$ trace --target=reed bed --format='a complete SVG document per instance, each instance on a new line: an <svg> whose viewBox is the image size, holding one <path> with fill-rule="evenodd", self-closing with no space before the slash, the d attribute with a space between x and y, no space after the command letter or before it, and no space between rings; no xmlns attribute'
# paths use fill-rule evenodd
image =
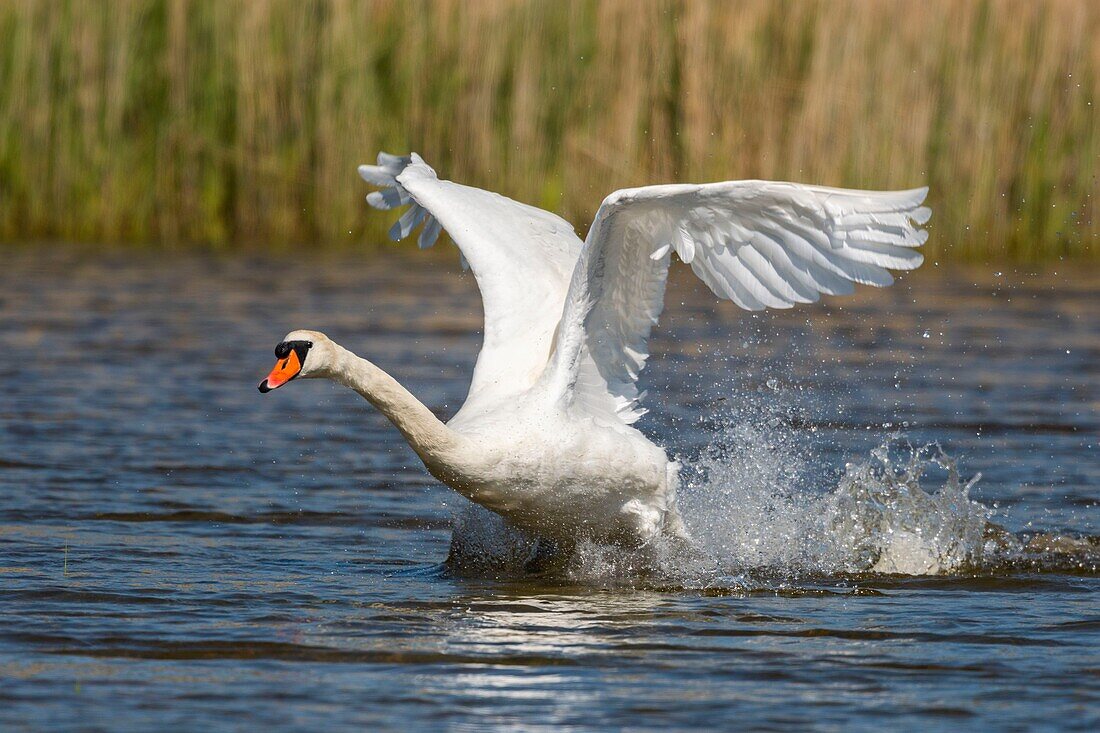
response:
<svg viewBox="0 0 1100 733"><path fill-rule="evenodd" d="M86 1L6 0L0 4L0 239L297 244L378 239L388 225L387 217L367 213L355 167L379 150L421 152L443 175L558 211L584 229L604 194L618 187L668 181L774 178L870 189L930 185L935 218L928 249L934 258L1036 261L1076 255L1096 259L1100 78L1100 4L1086 0L746 2L558 2L366 0L136 0Z"/></svg>

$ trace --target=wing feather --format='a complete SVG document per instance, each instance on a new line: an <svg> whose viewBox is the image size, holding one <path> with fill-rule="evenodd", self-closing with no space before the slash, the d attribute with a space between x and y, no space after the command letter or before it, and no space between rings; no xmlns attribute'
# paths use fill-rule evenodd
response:
<svg viewBox="0 0 1100 733"><path fill-rule="evenodd" d="M483 299L485 322L484 342L475 367L466 407L483 400L490 402L528 389L544 371L572 272L582 245L571 225L555 215L487 191L439 179L434 170L417 155L401 156L379 153L376 165L361 165L358 170L362 179L382 189L368 194L367 201L373 207L386 210L408 206L388 233L396 241L408 237L422 224L417 241L419 248L432 247L444 227L460 250L462 267L472 269Z"/></svg>
<svg viewBox="0 0 1100 733"><path fill-rule="evenodd" d="M671 252L675 252L718 297L731 300L744 309L785 308L816 301L823 295L851 294L855 283L884 287L894 282L889 270L912 270L924 260L916 249L926 241L927 233L918 227L928 221L931 211L922 204L928 189L880 192L860 191L766 181L742 181L700 185L668 185L618 191L605 199L588 234L570 284L550 364L542 381L550 397L594 415L613 414L628 425L642 415L636 381L648 357L648 334L660 315Z"/></svg>

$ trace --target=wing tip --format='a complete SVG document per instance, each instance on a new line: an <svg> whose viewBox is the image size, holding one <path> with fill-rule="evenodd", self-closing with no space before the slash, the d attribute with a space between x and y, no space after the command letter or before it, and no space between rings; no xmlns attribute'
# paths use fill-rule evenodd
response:
<svg viewBox="0 0 1100 733"><path fill-rule="evenodd" d="M914 252L915 257L912 257L911 261L907 263L905 267L894 268L900 271L910 271L919 268L925 260L925 256L919 252Z"/></svg>
<svg viewBox="0 0 1100 733"><path fill-rule="evenodd" d="M393 186L401 176L411 171L415 171L436 178L436 172L417 152L411 152L407 155L401 156L379 151L375 165L361 164L356 168L360 176L369 183L380 186Z"/></svg>
<svg viewBox="0 0 1100 733"><path fill-rule="evenodd" d="M395 182L394 176L382 167L364 164L357 166L357 171L359 175L363 180L372 185L384 188L393 186Z"/></svg>

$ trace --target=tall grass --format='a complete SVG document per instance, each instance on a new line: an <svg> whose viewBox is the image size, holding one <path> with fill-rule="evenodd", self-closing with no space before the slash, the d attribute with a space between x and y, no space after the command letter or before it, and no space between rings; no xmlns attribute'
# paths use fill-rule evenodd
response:
<svg viewBox="0 0 1100 733"><path fill-rule="evenodd" d="M421 152L443 175L555 210L584 227L604 194L618 187L662 181L773 178L866 188L931 185L935 232L927 247L935 257L1034 259L1096 254L1100 144L1100 4L1088 0L748 2L557 2L366 0L3 0L0 4L0 238L210 242L358 240L384 232L387 217L367 214L354 168L380 150Z"/></svg>

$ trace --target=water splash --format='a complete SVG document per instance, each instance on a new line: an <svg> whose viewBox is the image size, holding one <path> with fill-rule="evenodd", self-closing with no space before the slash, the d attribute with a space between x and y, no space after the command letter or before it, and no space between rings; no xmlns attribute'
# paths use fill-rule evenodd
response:
<svg viewBox="0 0 1100 733"><path fill-rule="evenodd" d="M824 493L800 487L807 462L795 448L792 434L739 422L718 434L701 458L689 466L692 477L684 488L682 502L686 520L704 554L720 567L756 576L800 577L873 572L917 575L953 572L980 561L992 511L970 498L969 491L979 477L962 482L954 461L936 444L913 448L901 435L892 436L871 452L869 459L848 465L836 489ZM922 479L931 467L947 473L938 489L923 488Z"/></svg>
<svg viewBox="0 0 1100 733"><path fill-rule="evenodd" d="M865 459L850 463L830 490L812 484L822 473L813 460L814 442L821 439L802 409L769 383L764 399L745 399L708 424L711 440L696 458L682 458L680 507L698 550L689 557L668 548L650 548L648 555L583 541L566 572L570 581L602 584L646 578L683 587L767 587L805 580L869 574L938 575L1036 569L1036 552L1044 552L1041 569L1063 570L1096 569L1098 551L1091 540L1053 535L1017 536L992 523L993 510L969 497L981 474L962 480L956 461L936 443L915 446L901 433L887 434ZM461 575L521 576L534 540L508 526L496 515L470 504L457 519L449 565Z"/></svg>
<svg viewBox="0 0 1100 733"><path fill-rule="evenodd" d="M871 460L854 466L850 465L837 491L826 498L826 511L833 540L841 552L844 573L865 571L917 575L949 573L980 564L987 549L985 539L993 511L970 498L970 489L980 478L980 473L962 483L955 461L936 443L916 449L905 442L908 455L900 465L891 458L891 442L874 449ZM935 492L926 492L921 485L921 477L933 465L947 471L946 479Z"/></svg>

